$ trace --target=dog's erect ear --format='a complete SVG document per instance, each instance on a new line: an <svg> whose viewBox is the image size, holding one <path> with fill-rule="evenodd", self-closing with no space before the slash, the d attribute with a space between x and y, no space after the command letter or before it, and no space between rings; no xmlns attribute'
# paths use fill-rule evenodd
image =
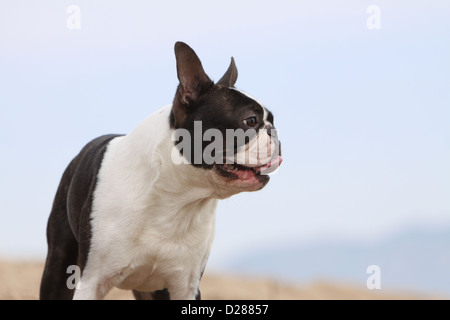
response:
<svg viewBox="0 0 450 320"><path fill-rule="evenodd" d="M221 85L229 87L234 87L235 84L237 80L238 74L237 68L233 57L232 56L230 65L228 69L224 75L216 84Z"/></svg>
<svg viewBox="0 0 450 320"><path fill-rule="evenodd" d="M212 83L212 82L206 74L203 68L200 60L194 51L186 44L182 42L176 42L174 50L175 50L177 70L178 78L180 82L179 90L181 103L188 105L193 102L196 102L202 91Z"/></svg>

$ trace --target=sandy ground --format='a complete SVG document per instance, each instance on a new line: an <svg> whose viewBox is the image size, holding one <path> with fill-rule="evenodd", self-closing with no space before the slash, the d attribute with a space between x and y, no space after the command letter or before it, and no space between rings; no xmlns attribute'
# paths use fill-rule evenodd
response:
<svg viewBox="0 0 450 320"><path fill-rule="evenodd" d="M404 292L387 292L383 290L369 290L365 288L351 285L323 282L317 282L306 285L283 283L270 279L210 274L206 273L202 279L201 290L203 299L220 300L244 299L255 300L263 299L272 300L282 299L287 300L312 299L415 299L440 298L431 296ZM0 260L0 300L11 299L38 299L40 280L43 269L43 262L16 262ZM108 294L107 299L133 299L131 291L114 289Z"/></svg>

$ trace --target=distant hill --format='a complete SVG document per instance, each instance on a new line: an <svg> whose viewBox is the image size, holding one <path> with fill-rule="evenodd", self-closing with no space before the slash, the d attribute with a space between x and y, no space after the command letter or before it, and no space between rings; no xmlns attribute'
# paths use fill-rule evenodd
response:
<svg viewBox="0 0 450 320"><path fill-rule="evenodd" d="M368 265L379 265L381 272L381 291L403 289L450 296L450 229L437 231L410 230L390 239L376 244L325 241L306 245L298 244L288 244L266 249L265 251L254 251L231 262L228 268L236 271L269 276L303 282L308 282L319 279L352 283L359 285L366 286L367 278L371 275L366 272Z"/></svg>

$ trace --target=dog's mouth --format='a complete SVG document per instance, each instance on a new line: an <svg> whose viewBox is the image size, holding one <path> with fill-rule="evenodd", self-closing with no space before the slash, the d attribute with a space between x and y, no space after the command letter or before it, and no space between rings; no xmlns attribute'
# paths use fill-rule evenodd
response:
<svg viewBox="0 0 450 320"><path fill-rule="evenodd" d="M252 181L260 182L261 180L268 179L268 174L274 172L281 164L282 160L281 156L277 156L268 163L260 166L251 167L238 164L235 163L231 164L226 163L224 164L216 164L217 171L223 176L230 179L243 181L246 182L254 182Z"/></svg>

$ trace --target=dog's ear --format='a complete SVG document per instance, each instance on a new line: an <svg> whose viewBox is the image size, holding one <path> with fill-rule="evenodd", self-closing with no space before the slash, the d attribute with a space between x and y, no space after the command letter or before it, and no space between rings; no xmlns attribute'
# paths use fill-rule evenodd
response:
<svg viewBox="0 0 450 320"><path fill-rule="evenodd" d="M205 72L200 60L194 51L186 44L182 42L176 42L174 50L175 50L176 61L178 78L180 82L179 90L181 103L187 105L196 102L204 89L210 86L212 82Z"/></svg>
<svg viewBox="0 0 450 320"><path fill-rule="evenodd" d="M230 65L228 69L224 75L217 83L219 85L227 86L233 88L237 80L238 75L238 71L233 57L232 56Z"/></svg>

